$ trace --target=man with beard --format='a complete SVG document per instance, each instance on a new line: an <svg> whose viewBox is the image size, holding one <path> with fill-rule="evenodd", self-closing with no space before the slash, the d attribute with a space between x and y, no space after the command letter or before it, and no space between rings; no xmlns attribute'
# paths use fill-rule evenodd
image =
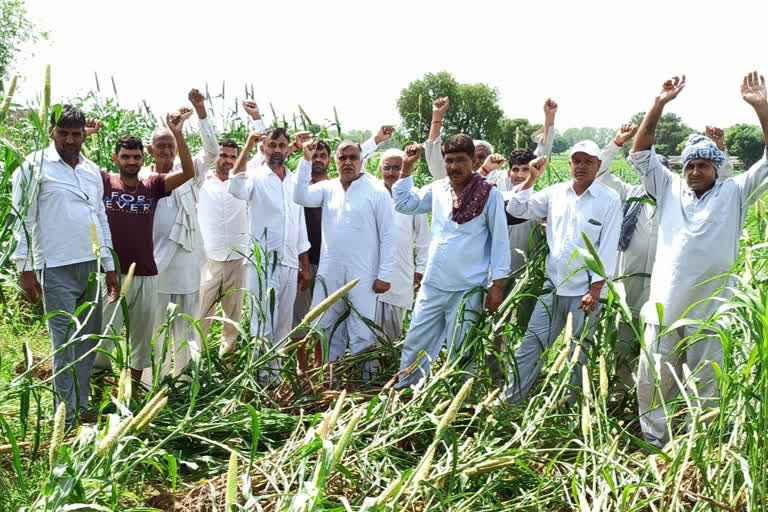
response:
<svg viewBox="0 0 768 512"><path fill-rule="evenodd" d="M246 270L244 257L248 250L248 218L246 202L233 196L228 190L229 173L233 168L239 154L239 145L233 139L224 139L219 142L219 155L200 190L198 215L208 260L200 290L200 326L205 336L208 334L217 303L220 299L224 321L219 351L221 355L232 351L238 336L238 325L241 318L243 302Z"/></svg>
<svg viewBox="0 0 768 512"><path fill-rule="evenodd" d="M582 141L572 147L569 158L572 180L550 186L534 194L532 186L545 170L547 158L542 156L529 164L530 175L511 195L507 209L510 215L520 218L547 218L546 237L550 251L546 261L546 292L540 296L533 312L523 339L515 354L516 370L508 372L513 381L506 390L507 399L516 402L527 396L543 364L542 353L555 342L565 325L569 313L573 315L573 332L576 338L589 337L599 318L600 299L605 277L613 277L616 261L616 250L621 220L620 213L621 204L617 193L594 180L601 165L599 146L592 141ZM595 275L592 271L583 269L585 264L582 255L574 256L574 252L588 248L581 232L586 234L596 250L604 267L602 275ZM580 354L580 363L572 376L572 384L578 387L581 381L581 365L586 361L588 344Z"/></svg>
<svg viewBox="0 0 768 512"><path fill-rule="evenodd" d="M311 184L312 159L319 145L315 140L304 144L304 158L300 161L294 199L299 204L306 207L322 207L322 245L317 283L314 288L313 305L317 305L330 294L356 278L361 280L347 295L353 309L348 312L345 301L338 301L323 315L317 327L324 331L329 349L325 356L325 361L333 361L344 355L348 336L351 354L356 354L374 343L374 334L363 319L374 319L377 295L389 291L395 256L395 237L391 221L393 210L390 195L378 179L362 170L363 160L360 144L346 139L337 146L335 157L339 178Z"/></svg>
<svg viewBox="0 0 768 512"><path fill-rule="evenodd" d="M685 87L685 76L665 81L639 127L628 160L639 173L645 190L656 199L658 222L657 245L648 301L640 312L645 321L644 338L637 375L637 388L640 423L645 441L661 448L670 440L671 431L667 409L679 390L678 383L688 389L694 388L697 392L689 394L692 405L701 410L712 405L719 395L718 374L724 364L719 329L712 317L733 292L730 275L739 252L739 242L749 206L765 193L768 163L765 155L746 172L718 182L719 173L725 162L725 155L710 138L696 134L689 137L682 152L683 178L659 164L653 148L656 128L666 104L675 99ZM742 99L754 109L768 144L768 96L764 77L754 72L744 76L741 88Z"/></svg>
<svg viewBox="0 0 768 512"><path fill-rule="evenodd" d="M414 300L414 290L420 287L425 268L430 238L427 214L409 215L394 211L392 222L395 230L396 252L390 290L378 296L376 314L376 324L380 326L388 339L394 341L401 337L403 320L406 312L412 308ZM379 167L385 187L392 195L392 187L400 178L404 155L404 151L392 148L386 151L381 155Z"/></svg>
<svg viewBox="0 0 768 512"><path fill-rule="evenodd" d="M64 105L59 113L55 112L51 115L49 134L52 142L49 147L28 156L24 163L12 176L12 204L18 218L14 232L17 243L12 259L20 273L19 285L29 302L38 303L42 297L45 315L64 311L46 318L53 354L53 369L54 407L63 402L66 406L66 423L71 424L77 417L82 422L95 421L96 415L86 410L90 388L90 373L93 365L95 341L101 326L101 299L95 287L90 287L90 275L99 271L98 257L93 248L98 243L101 267L106 271L107 299L112 303L119 299L119 287L111 254L111 235L102 199L104 193L98 167L82 155L81 148L86 136L84 114L73 105ZM98 305L94 308L81 308L91 300ZM75 321L84 322L80 327Z"/></svg>
<svg viewBox="0 0 768 512"><path fill-rule="evenodd" d="M128 362L134 380L139 383L144 369L151 367L151 355L154 323L157 306L157 268L154 258L153 235L153 225L156 208L159 200L170 195L172 191L194 177L194 164L182 132L184 120L179 114L167 115L167 124L174 136L178 148L182 169L164 174L153 174L141 180L138 176L144 162L143 144L139 138L124 135L117 141L113 158L119 169L118 174L101 171L104 189L104 204L112 235L113 244L123 275L127 274L131 264L135 262L134 276L125 298L130 318L123 318L123 311L119 303L107 304L104 309L103 322L103 332L111 328L114 334L119 336L123 323L127 323L127 338L130 351Z"/></svg>
<svg viewBox="0 0 768 512"><path fill-rule="evenodd" d="M297 289L307 289L311 280L308 255L309 245L303 209L293 201L295 174L285 167L285 158L291 145L288 133L282 128L271 128L264 134L250 133L244 149L237 160L228 183L228 190L234 197L247 202L250 219L250 237L261 253L260 258L255 257L247 272L247 288L250 294L251 335L265 339L273 346L280 342L290 333L294 302ZM263 138L266 163L259 168L245 173L248 156ZM262 384L274 383L277 379L281 361L276 357L269 362L273 372L260 372Z"/></svg>
<svg viewBox="0 0 768 512"><path fill-rule="evenodd" d="M509 271L510 254L502 194L479 174L472 171L475 146L471 138L463 133L447 137L442 146L443 163L448 176L419 189L414 188L411 172L421 153L421 147L415 144L407 148L399 179L392 188L395 205L398 212L409 215L432 213L432 235L424 277L416 299L409 329L402 350L400 371L415 365L417 369L401 376L397 388L406 387L429 375L443 344L447 341L448 359L455 357L470 326L481 314L483 293L486 289L485 308L493 314L503 300L503 283ZM489 275L492 284L488 289Z"/></svg>
<svg viewBox="0 0 768 512"><path fill-rule="evenodd" d="M203 96L197 89L192 89L188 96L198 116L202 149L194 158L195 177L174 190L170 196L159 200L156 211L153 232L155 259L158 269L158 305L155 324L155 332L166 322L168 305L172 303L177 306L176 313L197 317L200 308L199 304L201 273L206 262L206 256L197 211L199 188L203 183L209 168L219 154L219 148L212 125L208 119ZM161 377L170 373L173 360L173 375L179 375L190 360L192 350L199 351L199 343L195 330L189 321L183 318L176 318L172 323L163 343L156 343L155 352L157 362L162 358ZM147 178L153 173L166 174L181 168L181 162L177 157L178 147L173 133L166 127L154 131L147 151L154 159L154 164L141 170L139 178ZM183 107L178 111L183 119L189 118L193 111L187 107Z"/></svg>

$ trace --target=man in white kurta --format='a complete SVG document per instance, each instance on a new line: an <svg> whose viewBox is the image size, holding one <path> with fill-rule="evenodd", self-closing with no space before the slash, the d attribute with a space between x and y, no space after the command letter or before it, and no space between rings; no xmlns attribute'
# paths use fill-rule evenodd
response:
<svg viewBox="0 0 768 512"><path fill-rule="evenodd" d="M250 135L228 181L228 190L236 198L246 201L248 205L251 244L261 255L251 254L247 272L247 287L250 296L251 322L251 335L265 339L273 346L285 341L291 330L294 302L299 284L303 290L309 286L310 276L308 252L310 245L307 235L304 211L293 199L295 176L284 164L291 142L286 131L281 128L272 128L263 135L266 162L260 168L245 172L247 158L263 136L255 133ZM277 379L282 360L278 357L273 357L268 365L272 368L271 378ZM261 377L264 382L270 374L262 372Z"/></svg>
<svg viewBox="0 0 768 512"><path fill-rule="evenodd" d="M731 294L729 279L716 277L729 274L738 256L738 245L748 208L766 189L764 182L768 176L768 162L765 156L748 171L717 183L718 172L726 158L711 139L699 135L690 137L682 153L684 179L660 165L653 149L655 127L666 103L673 100L685 86L685 78L675 78L664 83L642 123L629 156L630 161L640 174L645 189L656 198L659 229L656 261L651 278L650 299L642 311L645 320L644 347L638 370L638 402L641 426L646 441L660 447L671 439L665 408L679 390L675 377L687 387L695 385L698 398L691 397L692 402L703 409L719 394L714 365L722 365L722 348L718 338L707 325L707 320ZM764 135L768 134L768 102L764 78L753 73L744 78L741 96L756 110ZM703 324L673 326L681 318L700 320ZM692 373L693 382L681 370L685 363Z"/></svg>
<svg viewBox="0 0 768 512"><path fill-rule="evenodd" d="M219 145L219 155L215 163L214 170L209 171L205 181L200 189L198 215L208 261L202 279L200 294L200 327L207 337L216 309L216 304L220 299L223 318L221 342L219 348L220 355L232 351L238 336L238 325L241 318L244 296L246 266L245 255L249 245L247 203L233 196L228 190L229 173L232 169L239 154L239 147L236 142L230 139L223 139Z"/></svg>
<svg viewBox="0 0 768 512"><path fill-rule="evenodd" d="M446 342L449 360L457 355L470 326L481 314L485 293L485 307L492 313L501 305L503 282L509 272L510 254L506 220L501 193L472 171L473 140L462 133L448 138L444 145L444 163L448 176L416 190L411 175L413 165L420 155L420 146L411 146L407 148L400 180L392 188L397 212L413 215L432 213L432 234L425 273L417 296L411 321L402 351L400 370L405 370L415 364L413 371L403 375L397 384L400 388L415 384L431 373L431 367ZM489 274L492 282L491 288L487 288ZM418 358L422 350L427 356Z"/></svg>
<svg viewBox="0 0 768 512"><path fill-rule="evenodd" d="M507 210L510 215L520 218L547 218L546 236L550 251L546 260L547 292L540 296L528 325L524 338L515 355L516 371L510 371L510 384L506 391L508 400L516 402L525 398L533 386L543 364L542 353L555 342L564 327L569 313L573 314L573 333L579 339L584 331L587 339L599 318L600 298L605 278L613 278L616 261L616 250L621 219L621 203L616 193L594 180L601 164L599 147L593 141L582 141L571 148L569 162L573 179L550 186L534 193L532 186L546 167L546 158L542 157L531 163L531 175L510 197ZM581 253L574 257L574 251L587 249L581 233L586 234L594 246L604 267L602 276L587 270L580 270L585 264ZM578 387L581 380L581 370L579 365L572 375L572 384ZM586 363L587 351L581 350L580 364Z"/></svg>
<svg viewBox="0 0 768 512"><path fill-rule="evenodd" d="M379 296L376 313L376 324L380 326L385 336L392 341L401 338L403 321L406 311L411 310L414 300L414 286L420 286L425 269L430 238L428 218L426 214L408 215L395 211L392 220L394 225L397 249L390 290ZM399 179L403 161L404 153L398 149L389 149L381 155L379 169L385 186L390 193L395 182Z"/></svg>
<svg viewBox="0 0 768 512"><path fill-rule="evenodd" d="M176 315L186 314L195 319L199 313L199 298L201 275L207 260L197 212L199 188L205 180L208 170L217 157L219 148L213 128L207 115L202 94L194 88L189 94L189 98L198 116L202 149L194 158L195 178L176 188L170 196L159 200L155 214L153 232L155 260L158 268L158 307L155 324L156 334L167 319L167 308L169 304L176 304ZM176 318L168 332L158 337L155 346L156 361L162 362L160 377L168 374L179 375L190 360L192 351L200 351L197 334L190 322L182 318ZM165 173L182 168L172 134L166 129L158 129L153 134L151 144L146 148L156 162L150 167L144 167L138 176L143 179L155 172ZM179 113L186 118L191 117L192 109L182 108Z"/></svg>
<svg viewBox="0 0 768 512"><path fill-rule="evenodd" d="M322 248L313 297L313 306L350 281L359 278L360 282L348 293L347 298L354 308L342 322L338 321L348 312L345 301L337 301L321 318L317 327L323 331L329 348L324 355L326 361L332 361L344 355L348 336L350 352L355 354L371 346L376 338L373 332L365 323L365 319L374 320L378 294L389 291L395 259L395 235L392 222L393 206L389 193L379 180L362 169L362 157L360 145L351 141L344 141L337 146L335 157L339 178L311 184L312 157L316 142L311 142L304 145L304 158L300 161L294 200L304 207L322 207Z"/></svg>

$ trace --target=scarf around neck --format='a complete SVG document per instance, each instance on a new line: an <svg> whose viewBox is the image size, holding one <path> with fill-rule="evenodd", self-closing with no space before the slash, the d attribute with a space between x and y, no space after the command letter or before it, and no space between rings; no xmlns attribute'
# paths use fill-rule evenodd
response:
<svg viewBox="0 0 768 512"><path fill-rule="evenodd" d="M481 175L474 173L470 179L469 183L453 202L452 215L452 220L459 224L463 224L471 220L481 214L489 197L491 190L494 185L490 183Z"/></svg>

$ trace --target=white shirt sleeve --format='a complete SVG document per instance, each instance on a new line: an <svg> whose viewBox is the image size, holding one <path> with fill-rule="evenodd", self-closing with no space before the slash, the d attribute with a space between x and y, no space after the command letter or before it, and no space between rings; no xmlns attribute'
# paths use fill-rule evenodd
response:
<svg viewBox="0 0 768 512"><path fill-rule="evenodd" d="M369 159L372 154L376 151L378 145L375 141L375 137L371 137L361 145L361 158L364 162Z"/></svg>
<svg viewBox="0 0 768 512"><path fill-rule="evenodd" d="M507 208L507 212L514 217L525 219L541 218L546 217L548 213L549 193L550 186L534 194L532 186L522 191L514 191L509 198Z"/></svg>
<svg viewBox="0 0 768 512"><path fill-rule="evenodd" d="M491 244L490 262L491 280L501 279L507 276L510 272L511 256L506 218L503 199L498 190L492 189L487 202L488 227L490 232Z"/></svg>
<svg viewBox="0 0 768 512"><path fill-rule="evenodd" d="M27 238L31 239L37 221L38 211L38 203L37 184L33 177L33 173L29 162L26 162L12 174L12 206L16 221L14 233L17 243L12 258L17 267L18 271L30 271L34 269Z"/></svg>
<svg viewBox="0 0 768 512"><path fill-rule="evenodd" d="M549 157L552 151L555 135L554 130L554 126L549 126L547 129L546 144L542 144L544 137L543 131L544 127L541 128L541 133L536 133L531 136L532 140L538 144L534 152L536 157L545 156Z"/></svg>
<svg viewBox="0 0 768 512"><path fill-rule="evenodd" d="M392 221L394 214L392 202L387 191L381 190L377 195L375 205L375 212L377 226L379 237L379 270L377 278L382 281L391 283L392 272L395 264L397 246L396 239L395 225Z"/></svg>
<svg viewBox="0 0 768 512"><path fill-rule="evenodd" d="M253 189L253 183L245 171L237 174L230 174L229 178L227 181L227 191L234 197L241 200L248 201L250 200Z"/></svg>
<svg viewBox="0 0 768 512"><path fill-rule="evenodd" d="M765 152L762 158L757 162L747 171L736 176L732 179L739 187L741 198L745 206L749 206L759 198L765 191L768 187L768 162Z"/></svg>
<svg viewBox="0 0 768 512"><path fill-rule="evenodd" d="M103 182L100 174L97 181L98 193L98 198L96 210L96 216L99 224L101 237L100 243L101 247L101 264L105 271L114 271L115 267L111 251L112 247L111 232L105 208L104 201L101 199L104 197ZM94 165L97 170L98 168Z"/></svg>
<svg viewBox="0 0 768 512"><path fill-rule="evenodd" d="M613 162L617 156L619 151L621 148L611 141L607 146L602 149L600 155L601 165L598 171L597 177L599 177L605 173L609 173Z"/></svg>
<svg viewBox="0 0 768 512"><path fill-rule="evenodd" d="M441 179L447 177L447 172L444 166L442 152L441 148L442 144L442 139L439 135L435 140L427 140L425 144L425 156L427 163L428 170L435 180Z"/></svg>
<svg viewBox="0 0 768 512"><path fill-rule="evenodd" d="M194 156L195 181L198 186L202 186L210 166L214 163L218 156L219 151L219 147L213 127L207 116L206 118L199 120L199 126L202 148L198 154Z"/></svg>
<svg viewBox="0 0 768 512"><path fill-rule="evenodd" d="M321 207L324 201L324 196L323 183L311 184L311 175L312 163L302 157L299 162L295 186L293 194L294 202L302 206L309 207Z"/></svg>
<svg viewBox="0 0 768 512"><path fill-rule="evenodd" d="M304 208L300 208L299 236L298 239L297 248L298 248L297 252L299 255L310 250L311 245L308 239L307 227L306 226L305 212Z"/></svg>
<svg viewBox="0 0 768 512"><path fill-rule="evenodd" d="M413 185L413 177L409 176L399 180L392 186L392 193L396 210L401 213L411 215L429 213L432 211L432 188L433 184L426 185L420 189L415 189Z"/></svg>
<svg viewBox="0 0 768 512"><path fill-rule="evenodd" d="M427 216L425 213L413 216L414 247L415 245L415 272L423 274L425 270L426 263L428 258L428 251L431 238Z"/></svg>
<svg viewBox="0 0 768 512"><path fill-rule="evenodd" d="M641 176L642 184L650 195L656 198L660 197L662 191L668 187L673 181L679 178L661 164L656 156L654 148L633 153L629 153L628 160L631 165Z"/></svg>

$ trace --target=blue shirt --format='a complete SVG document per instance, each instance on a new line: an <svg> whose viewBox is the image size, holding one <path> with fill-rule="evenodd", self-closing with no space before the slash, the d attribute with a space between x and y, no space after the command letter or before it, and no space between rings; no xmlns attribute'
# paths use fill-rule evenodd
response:
<svg viewBox="0 0 768 512"><path fill-rule="evenodd" d="M432 212L431 240L423 282L444 291L460 291L487 284L489 272L491 280L501 279L507 276L510 270L510 249L503 200L500 192L494 188L491 192L481 214L466 223L459 224L452 220L453 197L449 178L444 178L418 189L413 187L413 179L409 176L396 182L392 189L396 210L401 213L414 215Z"/></svg>

